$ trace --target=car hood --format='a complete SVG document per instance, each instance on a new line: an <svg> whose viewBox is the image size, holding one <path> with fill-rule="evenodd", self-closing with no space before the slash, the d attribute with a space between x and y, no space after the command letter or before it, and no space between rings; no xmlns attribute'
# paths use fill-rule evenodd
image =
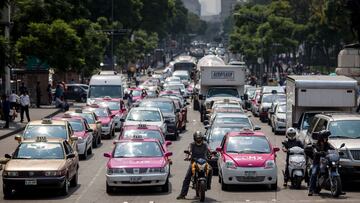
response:
<svg viewBox="0 0 360 203"><path fill-rule="evenodd" d="M111 118L107 117L99 117L99 119L101 122L101 124L107 124L111 122Z"/></svg>
<svg viewBox="0 0 360 203"><path fill-rule="evenodd" d="M66 160L63 159L59 160L29 160L23 159L19 160L15 159L11 159L6 165L5 170L12 171L41 171L54 170L58 170L62 168L66 163Z"/></svg>
<svg viewBox="0 0 360 203"><path fill-rule="evenodd" d="M109 169L110 168L138 168L163 167L166 165L166 161L164 157L151 157L149 158L139 157L137 158L113 158L109 160L107 165Z"/></svg>
<svg viewBox="0 0 360 203"><path fill-rule="evenodd" d="M226 155L235 162L238 167L264 167L267 160L273 160L274 158L272 154L239 154L231 153Z"/></svg>
<svg viewBox="0 0 360 203"><path fill-rule="evenodd" d="M329 141L328 141L331 145L337 149L339 149L341 145L341 144L345 143L345 147L343 149L347 148L348 149L359 149L360 147L360 139L340 139L342 138L338 139L339 138L333 139L329 138Z"/></svg>
<svg viewBox="0 0 360 203"><path fill-rule="evenodd" d="M74 135L77 137L85 138L86 136L86 132L84 131L80 131L82 132L74 132Z"/></svg>

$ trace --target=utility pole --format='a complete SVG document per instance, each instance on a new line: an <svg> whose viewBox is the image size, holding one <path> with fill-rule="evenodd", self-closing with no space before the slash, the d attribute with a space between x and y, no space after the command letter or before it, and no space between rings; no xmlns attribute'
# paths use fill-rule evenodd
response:
<svg viewBox="0 0 360 203"><path fill-rule="evenodd" d="M111 3L111 20L112 28L111 26L112 31L111 38L111 67L113 71L115 69L114 64L115 63L114 58L114 30L113 26L114 18L114 0L112 0Z"/></svg>
<svg viewBox="0 0 360 203"><path fill-rule="evenodd" d="M10 28L11 24L10 17L10 3L8 3L4 9L2 13L3 13L1 20L1 24L5 25L4 26L4 35L6 40L10 40ZM5 60L5 64L4 71L5 75L3 83L4 87L4 93L6 94L10 94L11 89L10 84L10 74L9 62Z"/></svg>

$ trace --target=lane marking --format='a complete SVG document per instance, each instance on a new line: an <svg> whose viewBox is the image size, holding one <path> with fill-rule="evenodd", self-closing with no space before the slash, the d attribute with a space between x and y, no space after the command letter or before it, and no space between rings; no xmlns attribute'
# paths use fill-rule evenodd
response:
<svg viewBox="0 0 360 203"><path fill-rule="evenodd" d="M97 172L95 176L92 179L89 184L88 183L86 187L76 200L75 202L78 203L80 202L80 200L84 195L85 194L86 194L89 189L94 183L97 178L98 178L102 171L103 167L100 167Z"/></svg>

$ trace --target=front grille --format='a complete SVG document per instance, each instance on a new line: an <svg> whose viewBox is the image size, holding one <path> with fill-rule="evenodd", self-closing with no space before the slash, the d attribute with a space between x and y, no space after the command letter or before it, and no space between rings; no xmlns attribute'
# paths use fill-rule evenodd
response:
<svg viewBox="0 0 360 203"><path fill-rule="evenodd" d="M350 150L352 157L356 160L360 160L360 150Z"/></svg>
<svg viewBox="0 0 360 203"><path fill-rule="evenodd" d="M40 171L20 171L19 173L19 177L28 178L38 177L42 177L46 176L44 174L44 172Z"/></svg>
<svg viewBox="0 0 360 203"><path fill-rule="evenodd" d="M148 168L126 168L125 170L127 174L143 174L147 172Z"/></svg>
<svg viewBox="0 0 360 203"><path fill-rule="evenodd" d="M237 181L242 182L260 182L264 181L265 177L266 176L256 176L252 177L244 176L236 176Z"/></svg>

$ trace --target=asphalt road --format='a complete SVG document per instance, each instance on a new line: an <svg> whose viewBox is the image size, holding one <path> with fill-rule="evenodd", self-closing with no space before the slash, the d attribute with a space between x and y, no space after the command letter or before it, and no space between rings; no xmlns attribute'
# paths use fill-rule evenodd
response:
<svg viewBox="0 0 360 203"><path fill-rule="evenodd" d="M112 140L104 140L101 147L93 150L93 154L87 161L80 161L79 184L77 188L71 188L68 196L59 196L56 192L39 190L35 191L28 191L27 193L18 195L10 200L4 200L0 191L0 202L10 202L14 203L19 202L58 202L81 203L99 202L103 203L112 202L164 202L168 203L173 202L198 202L194 191L190 189L186 200L178 201L176 198L180 191L182 183L184 177L189 163L182 160L184 157L183 151L192 140L192 133L197 130L204 131L203 125L199 122L199 113L192 110L189 105L187 129L186 133L182 133L178 141L174 141L169 148L174 154L172 157L173 163L171 170L172 174L170 181L171 188L169 193L163 193L157 188L123 188L113 195L108 195L105 190L105 166L107 158L103 157L103 153L111 151L113 145ZM333 199L328 191L323 191L320 196L307 197L307 189L304 182L301 190L295 190L283 187L282 175L282 171L284 167L285 153L279 152L277 157L278 173L278 188L275 192L270 190L265 186L237 186L230 188L230 191L222 191L217 176L213 176L212 186L212 190L206 193L206 202L360 202L360 187L355 183L345 186L346 195L337 199ZM280 146L284 136L280 135L275 136L268 125L260 122L257 118L252 117L253 122L262 127L262 131L266 134L274 146ZM12 136L0 141L0 154L12 153L17 145ZM2 185L1 179L0 184Z"/></svg>

